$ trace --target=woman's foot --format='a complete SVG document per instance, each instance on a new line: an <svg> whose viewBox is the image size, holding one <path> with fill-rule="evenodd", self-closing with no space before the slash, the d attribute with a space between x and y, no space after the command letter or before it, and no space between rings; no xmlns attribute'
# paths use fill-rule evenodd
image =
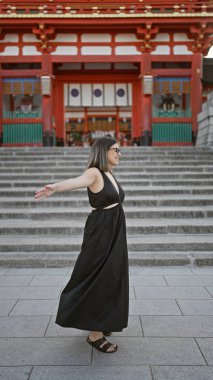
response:
<svg viewBox="0 0 213 380"><path fill-rule="evenodd" d="M104 336L103 332L97 331L91 331L89 334L89 338L93 341L95 341L99 339L103 338L103 334Z"/></svg>
<svg viewBox="0 0 213 380"><path fill-rule="evenodd" d="M86 340L87 342L98 350L105 353L113 353L117 351L118 347L117 345L110 342L106 340L102 333L102 337L96 340L93 340L90 335L88 336L87 336Z"/></svg>

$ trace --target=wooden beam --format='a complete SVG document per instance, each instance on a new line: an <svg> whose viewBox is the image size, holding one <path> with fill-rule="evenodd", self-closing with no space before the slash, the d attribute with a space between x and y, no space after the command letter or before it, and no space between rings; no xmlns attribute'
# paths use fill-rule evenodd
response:
<svg viewBox="0 0 213 380"><path fill-rule="evenodd" d="M186 77L191 76L192 71L190 70L192 69L173 69L167 68L165 69L153 69L151 70L152 74L156 75L157 76L167 76L165 77L171 76L180 77L184 76Z"/></svg>
<svg viewBox="0 0 213 380"><path fill-rule="evenodd" d="M83 75L81 74L83 73L73 73L71 74L64 74L66 75L60 74L56 74L55 77L55 81L58 82L62 81L63 82L67 81L77 83L75 82L82 83L109 83L113 82L120 83L124 82L127 83L137 79L138 77L138 73L131 74L127 75L116 73L103 73L97 73L99 74L91 73L87 73Z"/></svg>
<svg viewBox="0 0 213 380"><path fill-rule="evenodd" d="M28 123L35 124L43 122L41 118L10 118L8 119L4 119L4 123L9 124L21 124Z"/></svg>
<svg viewBox="0 0 213 380"><path fill-rule="evenodd" d="M182 117L175 118L169 117L153 117L152 120L153 124L154 122L157 123L190 123L192 122L192 118L190 116L189 118L185 117L186 118Z"/></svg>
<svg viewBox="0 0 213 380"><path fill-rule="evenodd" d="M36 77L41 76L42 72L42 70L35 69L31 69L29 70L2 70L1 74L3 78L4 77L8 77L7 78L11 77L15 78L15 77L19 78L18 77L24 78L22 77Z"/></svg>

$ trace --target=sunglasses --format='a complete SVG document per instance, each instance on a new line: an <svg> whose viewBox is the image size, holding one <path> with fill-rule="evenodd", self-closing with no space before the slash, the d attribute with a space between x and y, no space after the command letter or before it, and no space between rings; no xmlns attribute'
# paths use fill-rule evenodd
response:
<svg viewBox="0 0 213 380"><path fill-rule="evenodd" d="M114 150L117 154L122 152L120 150L119 148L111 148L108 150Z"/></svg>

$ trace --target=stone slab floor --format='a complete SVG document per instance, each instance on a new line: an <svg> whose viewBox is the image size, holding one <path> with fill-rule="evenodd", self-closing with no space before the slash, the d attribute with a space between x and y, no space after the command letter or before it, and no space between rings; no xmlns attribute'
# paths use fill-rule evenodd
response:
<svg viewBox="0 0 213 380"><path fill-rule="evenodd" d="M213 380L213 267L201 267L184 266L182 267L130 267L130 297L129 326L121 333L114 333L110 339L119 345L118 351L113 354L103 354L94 349L85 342L87 332L78 330L60 327L54 323L60 292L70 277L73 268L0 268L0 380L7 380L191 380Z"/></svg>

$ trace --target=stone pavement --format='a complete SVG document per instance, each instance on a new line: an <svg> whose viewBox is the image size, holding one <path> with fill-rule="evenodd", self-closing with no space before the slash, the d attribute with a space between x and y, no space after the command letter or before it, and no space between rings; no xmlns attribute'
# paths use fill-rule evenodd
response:
<svg viewBox="0 0 213 380"><path fill-rule="evenodd" d="M110 339L119 345L118 352L110 355L101 353L94 349L85 342L87 332L68 328L62 328L54 323L60 292L70 277L72 269L67 267L57 268L0 268L0 380L140 380L213 380L213 267L197 267L193 266L175 267L166 267L130 267L130 307L129 326L121 333L114 333Z"/></svg>

